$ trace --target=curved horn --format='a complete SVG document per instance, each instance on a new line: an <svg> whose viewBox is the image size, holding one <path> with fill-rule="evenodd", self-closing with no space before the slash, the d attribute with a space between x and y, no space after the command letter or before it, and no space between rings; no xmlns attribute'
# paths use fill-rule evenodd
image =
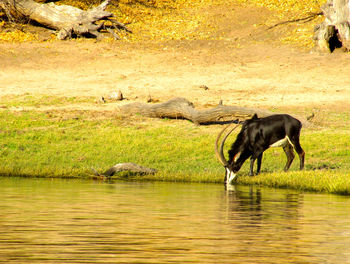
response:
<svg viewBox="0 0 350 264"><path fill-rule="evenodd" d="M227 138L232 132L234 130L238 127L239 124L238 124L229 131L225 136L220 146L220 151L218 148L218 143L220 139L220 138L223 133L231 124L230 122L230 124L223 128L218 135L215 144L215 152L218 159L221 162L223 166L227 166L228 164L228 162L225 158L223 153L223 149L225 142Z"/></svg>

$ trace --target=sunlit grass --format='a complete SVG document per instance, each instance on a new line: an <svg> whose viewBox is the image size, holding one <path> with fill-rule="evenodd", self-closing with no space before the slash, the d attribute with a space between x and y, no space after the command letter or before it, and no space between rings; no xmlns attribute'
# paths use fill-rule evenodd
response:
<svg viewBox="0 0 350 264"><path fill-rule="evenodd" d="M126 162L133 162L158 169L165 175L170 173L199 174L203 171L211 173L218 170L212 151L212 146L207 143L208 137L194 130L189 123L185 133L181 128L166 125L154 127L150 125L124 125L123 121L110 119L94 120L88 120L83 117L62 119L51 118L50 113L42 113L24 112L14 113L4 110L0 115L0 125L1 129L0 136L1 143L0 156L0 170L2 174L9 175L47 176L52 177L60 176L75 177L89 174L91 166L101 171L117 163Z"/></svg>

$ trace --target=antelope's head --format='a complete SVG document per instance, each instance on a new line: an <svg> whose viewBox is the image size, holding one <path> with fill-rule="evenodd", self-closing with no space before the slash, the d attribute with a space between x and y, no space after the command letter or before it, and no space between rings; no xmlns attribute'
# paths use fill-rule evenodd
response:
<svg viewBox="0 0 350 264"><path fill-rule="evenodd" d="M224 166L225 170L225 175L226 183L227 185L231 184L234 179L235 179L237 175L236 174L240 168L236 168L235 163L236 158L240 157L238 156L231 162L227 161L224 155L223 150L225 142L228 136L239 126L238 124L229 130L226 134L221 143L219 148L219 142L221 137L223 133L231 124L229 124L229 125L222 129L218 135L215 144L215 150L216 156L221 164Z"/></svg>

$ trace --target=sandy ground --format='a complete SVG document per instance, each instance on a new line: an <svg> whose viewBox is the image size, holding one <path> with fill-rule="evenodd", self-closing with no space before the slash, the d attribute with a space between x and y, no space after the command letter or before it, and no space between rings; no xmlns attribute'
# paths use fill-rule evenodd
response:
<svg viewBox="0 0 350 264"><path fill-rule="evenodd" d="M258 13L255 18L248 23L246 33L237 38L237 31L241 29L235 27L228 30L227 38L220 40L195 40L171 41L164 43L152 43L132 44L123 42L105 43L92 40L80 41L57 41L46 43L0 43L0 96L29 94L38 95L78 96L107 97L120 89L129 101L144 101L150 94L153 98L162 101L175 97L185 97L199 106L215 105L222 99L224 103L252 107L309 107L338 108L344 111L350 108L350 54L339 52L331 54L322 54L281 45L276 42L268 40L265 36L250 40L252 25L256 22ZM232 24L232 21L227 21L226 25ZM200 87L206 85L207 90Z"/></svg>

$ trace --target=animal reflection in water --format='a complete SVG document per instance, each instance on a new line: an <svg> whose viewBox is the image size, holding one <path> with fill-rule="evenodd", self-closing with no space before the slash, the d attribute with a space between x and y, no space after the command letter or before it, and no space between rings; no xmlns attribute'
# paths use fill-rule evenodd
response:
<svg viewBox="0 0 350 264"><path fill-rule="evenodd" d="M267 189L261 189L260 187L252 186L228 185L224 198L226 201L225 206L226 206L225 210L229 219L236 220L238 216L237 213L244 212L244 217L245 221L240 222L241 227L247 228L251 227L255 232L259 231L258 228L264 226L263 222L275 221L272 219L285 219L284 227L289 226L285 230L289 233L296 229L296 224L294 220L300 219L302 199L302 195L295 191L285 191L277 192ZM260 231L265 234L264 230Z"/></svg>
<svg viewBox="0 0 350 264"><path fill-rule="evenodd" d="M285 153L287 157L287 162L284 168L284 171L288 171L292 163L295 156L293 150L295 150L299 156L300 162L300 170L304 169L304 161L305 153L301 146L299 141L302 125L300 121L290 115L284 114L273 115L259 119L256 113L252 118L245 121L242 125L241 130L237 136L236 141L232 144L231 149L228 151L229 157L227 161L223 153L224 144L227 138L238 126L238 124L229 130L224 137L219 148L219 141L223 133L230 125L226 126L218 135L215 144L215 150L217 158L225 168L226 172L225 177L225 181L228 186L236 177L238 172L245 161L250 157L250 176L254 176L253 169L255 160L257 159L257 174L260 173L263 152L271 147L283 147Z"/></svg>

